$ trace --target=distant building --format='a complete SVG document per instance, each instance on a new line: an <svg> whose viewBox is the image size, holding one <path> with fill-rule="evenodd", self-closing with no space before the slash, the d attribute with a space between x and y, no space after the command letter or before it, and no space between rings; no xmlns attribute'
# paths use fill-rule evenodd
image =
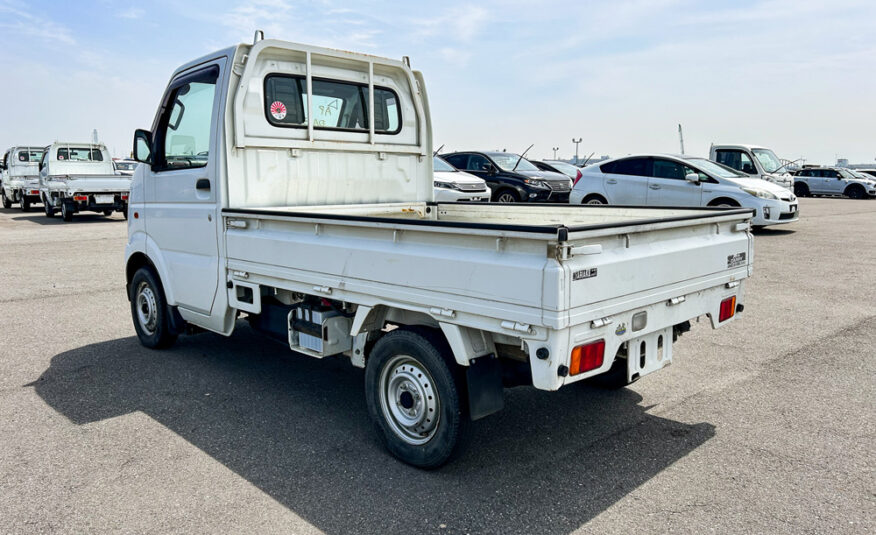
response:
<svg viewBox="0 0 876 535"><path fill-rule="evenodd" d="M849 167L849 160L846 158L838 158L836 162L836 167L847 168Z"/></svg>

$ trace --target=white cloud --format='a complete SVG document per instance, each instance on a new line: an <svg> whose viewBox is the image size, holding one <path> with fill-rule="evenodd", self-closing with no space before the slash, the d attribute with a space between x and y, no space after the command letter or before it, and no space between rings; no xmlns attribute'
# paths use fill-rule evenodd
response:
<svg viewBox="0 0 876 535"><path fill-rule="evenodd" d="M142 18L145 14L145 10L140 8L132 7L117 14L117 18L128 19L137 19Z"/></svg>

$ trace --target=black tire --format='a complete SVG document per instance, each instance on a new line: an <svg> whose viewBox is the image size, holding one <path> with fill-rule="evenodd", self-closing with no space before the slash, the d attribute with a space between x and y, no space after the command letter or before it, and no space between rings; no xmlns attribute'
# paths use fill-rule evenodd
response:
<svg viewBox="0 0 876 535"><path fill-rule="evenodd" d="M623 388L631 384L627 380L627 360L619 358L615 360L610 369L604 373L582 381L589 385L608 390L615 390Z"/></svg>
<svg viewBox="0 0 876 535"><path fill-rule="evenodd" d="M858 200L863 199L867 197L866 191L859 185L855 184L850 186L845 190L844 194L849 198Z"/></svg>
<svg viewBox="0 0 876 535"><path fill-rule="evenodd" d="M516 191L508 188L499 190L495 193L493 201L500 203L515 203L520 202L520 197Z"/></svg>
<svg viewBox="0 0 876 535"><path fill-rule="evenodd" d="M125 220L128 220L128 208L126 205L122 212Z"/></svg>
<svg viewBox="0 0 876 535"><path fill-rule="evenodd" d="M129 298L131 306L132 320L139 339L143 346L154 349L161 349L171 347L179 335L171 333L170 325L169 312L161 283L158 277L150 267L141 267L134 275L129 286L130 290Z"/></svg>
<svg viewBox="0 0 876 535"><path fill-rule="evenodd" d="M0 190L0 196L2 196L2 204L4 208L8 209L12 207L12 201L5 195L5 191Z"/></svg>
<svg viewBox="0 0 876 535"><path fill-rule="evenodd" d="M108 217L112 215L113 211L111 210L105 210L101 213L103 213L103 215Z"/></svg>
<svg viewBox="0 0 876 535"><path fill-rule="evenodd" d="M600 195L595 194L591 194L586 197L582 200L582 204L587 205L606 205L608 204L606 199Z"/></svg>
<svg viewBox="0 0 876 535"><path fill-rule="evenodd" d="M378 433L389 452L405 463L424 469L438 468L454 454L467 420L461 408L461 390L445 355L449 357L450 349L442 338L425 329L402 328L389 332L377 341L368 358L365 375L365 387L367 408Z"/></svg>
<svg viewBox="0 0 876 535"><path fill-rule="evenodd" d="M53 218L55 214L55 210L44 198L43 202L44 206L44 210L45 216L49 218Z"/></svg>
<svg viewBox="0 0 876 535"><path fill-rule="evenodd" d="M62 202L61 208L61 212L63 221L67 222L71 222L73 218L74 209L72 207L69 202Z"/></svg>
<svg viewBox="0 0 876 535"><path fill-rule="evenodd" d="M807 184L803 183L794 183L794 194L798 197L808 197L810 194L810 192Z"/></svg>
<svg viewBox="0 0 876 535"><path fill-rule="evenodd" d="M30 203L29 198L28 200L26 196L22 196L20 200L20 208L22 212L29 212L30 208Z"/></svg>

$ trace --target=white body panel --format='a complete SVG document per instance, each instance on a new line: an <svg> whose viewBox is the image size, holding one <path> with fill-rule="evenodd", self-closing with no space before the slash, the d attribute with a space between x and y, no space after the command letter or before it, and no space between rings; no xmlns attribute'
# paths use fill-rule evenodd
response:
<svg viewBox="0 0 876 535"><path fill-rule="evenodd" d="M732 295L742 302L741 281L751 273L752 239L748 231L749 210L736 211L516 205L434 204L431 127L424 79L403 62L270 40L232 48L190 63L174 74L152 129L157 140L167 135L177 95L192 95L191 81L216 71L216 98L205 165L181 171L169 166L164 145L153 142L153 163L139 166L132 181L127 261L154 265L168 301L189 323L230 335L237 312L262 313L261 290L311 295L357 307L351 336L383 327L373 316L393 313L417 323L438 327L447 334L457 362L465 367L476 355L466 351L460 332L479 332L489 349L495 343L523 349L529 356L535 387L550 390L607 370L620 344L633 338L664 333L677 324L707 313L716 325L720 301ZM369 129L345 131L316 128L310 104L306 124L279 127L268 120L265 76L278 73L298 77L308 89L317 78L354 82L368 88L386 86L397 93L402 122L398 134L377 134L369 116ZM600 337L606 339L606 361L601 368L573 377L563 375L572 347ZM648 313L647 325L635 333L625 327L636 312ZM254 290L251 301L240 301L238 289ZM549 348L551 358L535 358L540 348Z"/></svg>
<svg viewBox="0 0 876 535"><path fill-rule="evenodd" d="M460 171L434 171L434 178L435 182L434 197L435 202L488 202L491 198L491 191L485 181L471 174ZM443 187L444 183L451 187Z"/></svg>

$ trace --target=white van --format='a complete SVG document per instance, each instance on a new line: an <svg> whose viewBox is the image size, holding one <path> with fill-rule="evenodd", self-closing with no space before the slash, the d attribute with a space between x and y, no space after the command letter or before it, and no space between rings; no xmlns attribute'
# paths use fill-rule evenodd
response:
<svg viewBox="0 0 876 535"><path fill-rule="evenodd" d="M603 204L658 207L735 207L752 208L756 212L752 222L755 227L795 222L799 214L796 195L784 188L764 180L751 178L728 167L703 158L681 155L643 154L614 159L582 169L582 177L575 186L570 197L571 204Z"/></svg>

